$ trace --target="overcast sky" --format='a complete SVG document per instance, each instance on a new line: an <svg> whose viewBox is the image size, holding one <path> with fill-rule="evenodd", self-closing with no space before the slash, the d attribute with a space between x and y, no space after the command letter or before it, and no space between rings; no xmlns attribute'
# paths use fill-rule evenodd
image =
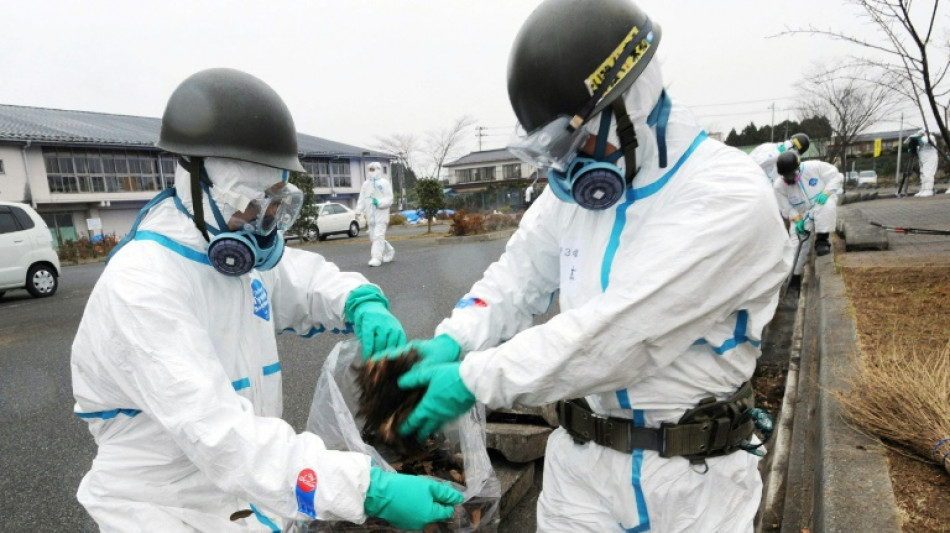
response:
<svg viewBox="0 0 950 533"><path fill-rule="evenodd" d="M4 28L0 32L0 103L160 117L170 92L188 75L209 67L232 67L251 73L274 87L288 105L301 132L374 149L377 137L409 132L421 137L428 131L448 127L454 119L467 113L491 135L483 138L483 149L503 146L516 124L506 92L506 60L516 31L539 0L298 0L241 1L179 0L146 1L114 0L54 1L0 0ZM691 107L709 132L739 129L753 119L758 126L770 123L774 102L776 122L795 117L795 83L814 62L843 58L856 49L818 37L773 37L786 29L815 25L861 35L871 31L854 6L842 0L800 0L782 3L758 0L644 0L639 3L664 32L657 54L672 98ZM474 130L466 138L466 149L478 149Z"/></svg>

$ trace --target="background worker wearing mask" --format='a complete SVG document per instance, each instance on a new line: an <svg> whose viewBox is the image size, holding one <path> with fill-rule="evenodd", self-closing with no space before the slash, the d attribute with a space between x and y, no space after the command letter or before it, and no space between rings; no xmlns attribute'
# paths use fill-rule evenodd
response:
<svg viewBox="0 0 950 533"><path fill-rule="evenodd" d="M781 143L765 143L758 146L749 154L753 159L765 172L770 181L774 183L779 176L776 170L775 166L778 156L791 149L801 155L805 154L810 146L810 139L805 133L796 133L789 139Z"/></svg>
<svg viewBox="0 0 950 533"><path fill-rule="evenodd" d="M317 434L299 433L282 419L281 369L276 347L275 331L290 330L306 336L329 329L343 333L351 323L368 354L406 341L402 326L390 313L383 293L359 274L342 272L318 254L284 247L279 230L289 228L300 211L301 193L287 182L288 172L301 172L293 119L280 97L262 81L238 70L212 69L194 74L179 85L166 105L158 147L183 156L176 171L176 188L161 193L145 207L93 290L73 344L71 364L76 415L87 421L98 446L97 458L79 486L78 498L104 532L155 531L278 531L282 522L313 519L362 521L370 514L411 529L450 517L462 494L428 479L380 471L364 454L327 450ZM247 509L249 517L230 520L232 513Z"/></svg>
<svg viewBox="0 0 950 533"><path fill-rule="evenodd" d="M908 137L905 141L906 151L917 158L921 183L919 192L913 196L917 197L929 197L934 195L934 178L936 173L938 162L937 150L932 136L924 130L920 130L915 135ZM950 194L950 188L946 191Z"/></svg>
<svg viewBox="0 0 950 533"><path fill-rule="evenodd" d="M528 135L508 149L530 163L548 169L548 186L526 213L501 256L436 329L436 338L413 342L425 359L399 379L400 388L429 387L401 431L422 436L465 412L477 400L492 408L539 405L586 396L586 402L560 403L561 426L548 438L543 487L538 503L538 531L662 531L751 532L762 489L757 456L739 448L752 436L752 424L743 416L751 400L750 380L758 357L762 329L772 318L792 258L772 190L755 164L744 154L708 137L688 110L674 104L666 93L654 53L661 42L661 27L629 0L546 0L530 15L515 39L508 66L508 91L514 112ZM735 429L713 440L708 424L679 422L705 398L716 398L715 410L726 409ZM533 316L545 312L558 289L561 312L542 325L533 325Z"/></svg>
<svg viewBox="0 0 950 533"><path fill-rule="evenodd" d="M371 258L368 265L373 267L393 261L395 252L393 247L385 238L390 216L390 210L393 200L393 193L391 183L383 174L381 163L373 162L368 165L369 179L363 183L357 203L357 209L366 216L371 243Z"/></svg>
<svg viewBox="0 0 950 533"><path fill-rule="evenodd" d="M801 162L798 153L790 151L780 155L776 162L776 169L781 178L773 183L781 214L789 223L789 240L797 247L801 238L805 239L811 231L813 226L815 233L815 249L818 256L827 255L832 250L828 234L836 228L836 213L837 195L841 193L843 175L831 164L815 160ZM800 285L801 275L811 247L812 238L802 241L797 262L792 271L791 287Z"/></svg>

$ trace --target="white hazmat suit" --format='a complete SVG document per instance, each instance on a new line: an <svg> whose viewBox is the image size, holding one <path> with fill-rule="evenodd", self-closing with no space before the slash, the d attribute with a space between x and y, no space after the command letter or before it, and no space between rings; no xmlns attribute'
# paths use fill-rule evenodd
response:
<svg viewBox="0 0 950 533"><path fill-rule="evenodd" d="M351 290L369 282L359 273L343 272L319 255L287 247L281 262L271 270L232 277L218 273L207 263L207 243L172 196L154 206L140 224L135 238L111 259L91 295L72 348L71 362L76 414L88 422L99 452L79 487L78 498L104 532L276 531L289 520L342 519L359 522L364 519L364 500L370 479L370 458L364 454L327 450L318 435L297 432L282 419L281 367L275 340L276 331L291 330L303 335L345 330L344 305ZM239 192L241 184L227 169L252 163L208 159L205 166L216 185L212 190L219 207L229 191ZM180 167L176 173L177 192L183 208L191 211L190 175ZM250 517L230 521L232 512L251 509ZM204 213L212 213L205 194ZM243 184L261 191L259 184Z"/></svg>
<svg viewBox="0 0 950 533"><path fill-rule="evenodd" d="M786 151L794 148L793 141L789 140L781 143L767 143L761 144L754 149L749 155L765 172L771 183L780 177L776 170L776 162L779 156Z"/></svg>
<svg viewBox="0 0 950 533"><path fill-rule="evenodd" d="M368 165L368 179L363 183L357 203L357 210L365 214L367 221L371 243L371 258L369 262L369 266L378 266L383 263L387 263L393 260L395 252L394 248L385 238L390 216L390 208L393 202L393 196L392 185L382 172L382 166L377 161Z"/></svg>
<svg viewBox="0 0 950 533"><path fill-rule="evenodd" d="M836 219L837 197L842 191L843 176L833 165L820 161L811 160L800 163L799 175L794 184L787 184L781 177L774 181L773 185L782 217L790 221L789 230L789 241L796 248L799 244L799 238L796 232L794 223L808 215L812 220L815 233L830 233L835 231ZM803 242L792 274L801 275L811 249L814 238L809 238ZM818 196L823 193L829 195L823 206L817 202Z"/></svg>
<svg viewBox="0 0 950 533"><path fill-rule="evenodd" d="M919 197L926 197L934 195L934 178L937 170L938 162L937 150L934 143L933 137L927 132L921 131L916 134L918 140L917 151L917 155L920 168L920 181L921 179L920 191L914 196Z"/></svg>
<svg viewBox="0 0 950 533"><path fill-rule="evenodd" d="M671 105L661 94L662 82L658 62L651 62L624 96L639 142L636 160L640 166L631 190L612 208L597 212L558 200L548 187L525 215L503 253L435 331L455 338L466 353L459 371L465 385L478 400L494 408L516 405L536 406L568 398L585 397L595 413L632 420L638 426L655 428L678 419L704 397L727 398L753 375L763 328L771 320L792 257L771 189L749 157L708 137L688 111L673 104L666 129L667 167L659 168L657 133L655 106ZM762 488L757 457L744 451L709 459L705 475L682 457L661 458L657 452L639 449L628 455L590 442L579 446L562 427L549 436L545 460L543 490L538 503L538 531L587 531L734 532L751 531ZM533 316L545 312L557 290L561 312L545 324L532 327ZM610 135L611 145L620 146L615 132ZM587 127L596 127L600 117L592 117Z"/></svg>

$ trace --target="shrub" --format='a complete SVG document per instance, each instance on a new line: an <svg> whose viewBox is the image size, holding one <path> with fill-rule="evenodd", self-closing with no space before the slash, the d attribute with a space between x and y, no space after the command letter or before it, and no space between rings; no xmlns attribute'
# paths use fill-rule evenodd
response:
<svg viewBox="0 0 950 533"><path fill-rule="evenodd" d="M58 251L59 256L61 261L80 262L78 261L107 256L115 247L120 240L113 234L107 234L97 238L94 242L87 237L81 237L75 240L68 240L63 242Z"/></svg>
<svg viewBox="0 0 950 533"><path fill-rule="evenodd" d="M389 225L393 226L404 225L407 223L406 217L400 214L391 214Z"/></svg>
<svg viewBox="0 0 950 533"><path fill-rule="evenodd" d="M449 234L457 236L471 235L491 232L511 228L517 227L520 221L520 215L510 215L495 213L484 215L476 213L468 213L463 210L460 210L450 217L452 222Z"/></svg>
<svg viewBox="0 0 950 533"><path fill-rule="evenodd" d="M491 214L485 217L483 225L486 232L490 232L515 227L518 225L518 218L512 215L502 214Z"/></svg>
<svg viewBox="0 0 950 533"><path fill-rule="evenodd" d="M451 222L450 235L459 236L472 235L480 233L484 233L484 229L483 225L484 219L480 214L470 214L462 210L456 211L451 217Z"/></svg>

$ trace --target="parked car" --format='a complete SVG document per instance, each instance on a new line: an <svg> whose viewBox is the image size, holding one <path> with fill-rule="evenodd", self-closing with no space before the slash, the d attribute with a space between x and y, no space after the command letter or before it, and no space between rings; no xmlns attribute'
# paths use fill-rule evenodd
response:
<svg viewBox="0 0 950 533"><path fill-rule="evenodd" d="M336 234L345 234L351 238L358 237L361 228L365 225L364 217L355 211L340 203L330 202L315 205L317 216L315 228L310 234L300 236L305 242L316 238L323 242L328 236Z"/></svg>
<svg viewBox="0 0 950 533"><path fill-rule="evenodd" d="M869 187L876 187L878 183L878 177L876 171L872 170L867 170L858 172L857 183L858 187L866 186Z"/></svg>
<svg viewBox="0 0 950 533"><path fill-rule="evenodd" d="M52 236L46 224L37 212L29 205L18 203L0 201L0 297L8 290L25 289L34 297L45 297L52 296L58 288L58 280L61 270L59 258L52 244Z"/></svg>

